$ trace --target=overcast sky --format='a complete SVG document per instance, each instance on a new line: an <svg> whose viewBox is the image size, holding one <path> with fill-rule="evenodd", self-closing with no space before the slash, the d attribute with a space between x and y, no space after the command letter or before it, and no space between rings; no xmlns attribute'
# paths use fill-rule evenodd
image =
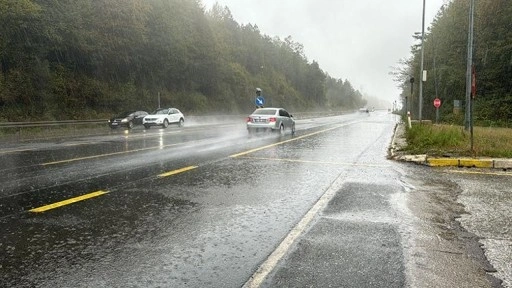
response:
<svg viewBox="0 0 512 288"><path fill-rule="evenodd" d="M290 35L294 41L303 44L305 53L309 61L317 61L322 69L332 77L350 81L355 88L368 95L391 101L399 99L400 91L388 72L398 65L399 60L410 57L410 48L414 42L412 35L416 32L421 32L423 4L423 0L202 0L207 10L216 2L228 7L236 21L241 24L257 24L262 34L279 37L281 40ZM432 21L445 0L426 0L425 19L425 32Z"/></svg>

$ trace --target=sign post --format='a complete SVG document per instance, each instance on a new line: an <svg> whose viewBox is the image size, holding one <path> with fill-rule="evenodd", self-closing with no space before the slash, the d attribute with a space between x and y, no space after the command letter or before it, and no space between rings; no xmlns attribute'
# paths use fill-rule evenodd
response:
<svg viewBox="0 0 512 288"><path fill-rule="evenodd" d="M436 109L436 124L438 123L439 117L439 108L441 105L441 101L440 99L436 97L433 102L433 104Z"/></svg>
<svg viewBox="0 0 512 288"><path fill-rule="evenodd" d="M264 98L261 94L262 94L262 89L260 88L256 88L256 93L255 104L257 108L263 108L265 103L265 99Z"/></svg>

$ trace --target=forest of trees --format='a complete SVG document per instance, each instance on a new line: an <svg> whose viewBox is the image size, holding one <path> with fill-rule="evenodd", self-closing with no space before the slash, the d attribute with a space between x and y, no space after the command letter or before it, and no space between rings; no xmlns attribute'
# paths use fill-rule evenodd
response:
<svg viewBox="0 0 512 288"><path fill-rule="evenodd" d="M189 114L210 113L250 113L254 108L255 87L261 87L269 105L284 106L293 111L308 111L318 109L355 109L367 104L360 92L354 89L348 80L334 79L321 69L316 61L308 61L301 44L288 37L284 39L272 38L261 33L255 24L241 25L234 20L228 8L216 5L208 12L198 0L0 0L0 121L98 119L124 110L141 109L150 111L156 108L158 96L162 105L177 107Z"/></svg>
<svg viewBox="0 0 512 288"><path fill-rule="evenodd" d="M472 103L474 121L476 125L491 125L512 127L512 0L476 0L474 15L474 36L473 63L476 74L476 96ZM459 113L454 113L454 100L466 100L467 51L469 24L469 0L451 0L441 8L425 35L424 42L424 68L428 73L427 81L423 85L422 119L435 119L435 109L432 104L436 96L442 100L442 105L440 109L441 120L447 122L461 125L464 121L464 109ZM416 79L413 86L412 100L409 106L414 119L419 113L419 104L418 100L421 56L421 35L414 35L418 44L412 47L412 57L402 63L402 67L396 71L396 79L403 90L402 97L405 106L405 98L411 99L411 91L410 76Z"/></svg>

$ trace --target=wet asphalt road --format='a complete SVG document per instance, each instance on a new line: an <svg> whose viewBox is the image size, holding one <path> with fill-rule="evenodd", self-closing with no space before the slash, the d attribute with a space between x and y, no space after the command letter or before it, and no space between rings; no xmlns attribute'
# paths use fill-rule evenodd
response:
<svg viewBox="0 0 512 288"><path fill-rule="evenodd" d="M415 276L433 270L416 239L418 235L435 234L417 223L419 212L407 202L408 193L415 189L411 181L421 182L421 187L428 187L431 180L424 170L419 174L428 179L416 179L417 168L387 160L386 155L397 119L394 115L378 111L369 115L357 113L333 117L297 121L297 134L248 136L243 125L190 125L184 128L117 131L105 136L91 137L55 143L34 143L1 149L0 187L0 287L365 287L401 287L427 282ZM439 277L441 283L478 283L480 287L491 287L480 264L468 264L466 272L475 274L460 280ZM56 207L44 206L84 195L90 198ZM449 192L452 184L448 179L442 186ZM50 209L42 213L32 209L42 207Z"/></svg>

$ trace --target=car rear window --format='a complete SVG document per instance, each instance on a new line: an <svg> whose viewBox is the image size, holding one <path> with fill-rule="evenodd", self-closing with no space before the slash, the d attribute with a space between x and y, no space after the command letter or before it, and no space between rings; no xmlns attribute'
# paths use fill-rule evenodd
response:
<svg viewBox="0 0 512 288"><path fill-rule="evenodd" d="M276 114L276 110L274 109L261 109L254 111L254 113L252 114L259 115L274 115Z"/></svg>

